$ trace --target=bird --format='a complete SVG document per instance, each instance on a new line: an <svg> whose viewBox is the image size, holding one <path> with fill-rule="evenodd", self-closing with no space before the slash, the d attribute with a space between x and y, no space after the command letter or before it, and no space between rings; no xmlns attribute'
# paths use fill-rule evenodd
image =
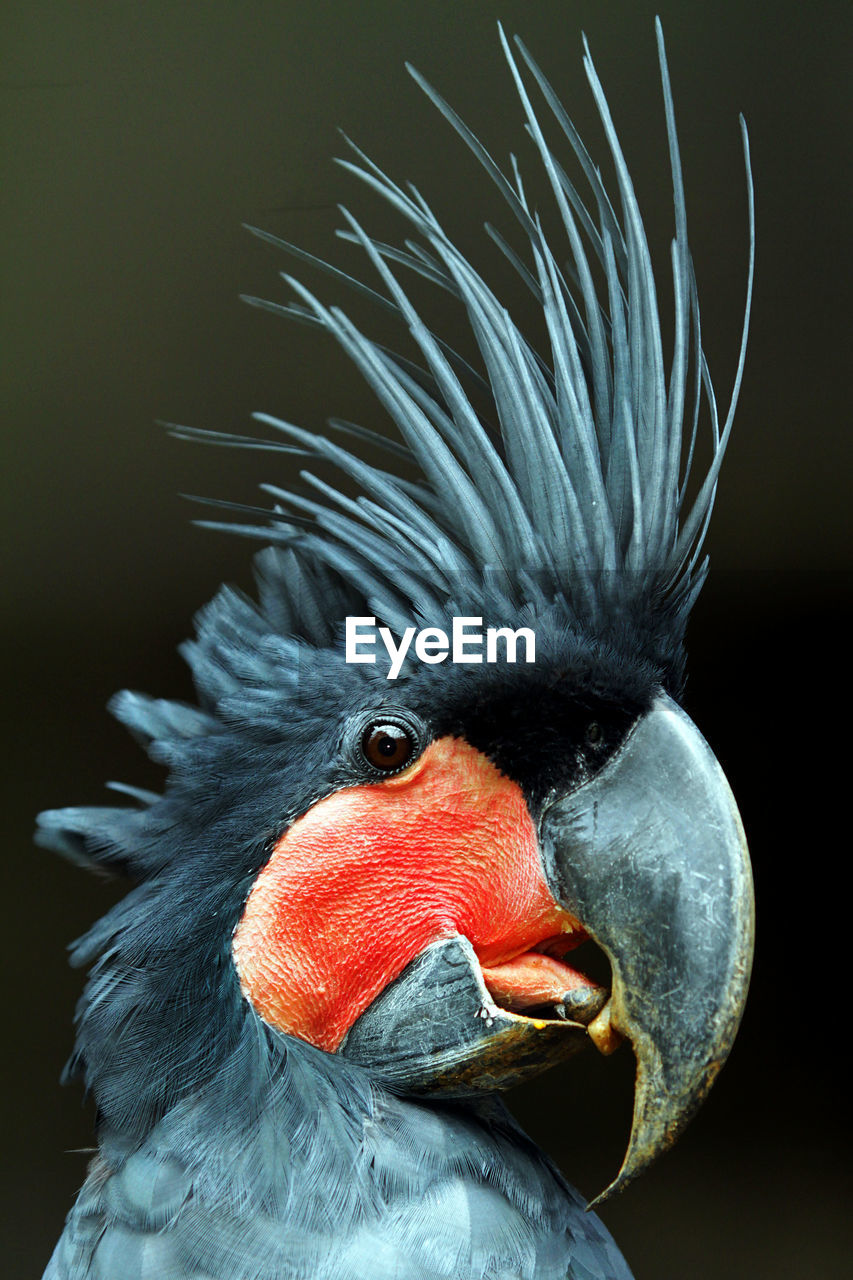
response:
<svg viewBox="0 0 853 1280"><path fill-rule="evenodd" d="M325 435L258 412L259 437L171 425L177 438L264 450L273 461L305 467L292 486L263 485L269 505L226 503L203 524L257 540L254 595L224 587L197 617L194 638L182 647L196 690L193 704L121 691L110 708L167 774L162 794L119 784L119 802L41 813L37 841L84 866L131 878L129 893L72 947L72 964L88 969L65 1079L81 1081L97 1107L97 1149L44 1276L60 1280L631 1280L627 1262L597 1214L512 1118L501 1092L547 1068L568 1072L578 1051L610 1053L626 1041L636 1060L633 1119L624 1162L604 1197L627 1185L678 1138L728 1056L745 1003L753 948L754 902L747 845L733 794L712 751L683 707L686 623L709 568L704 544L743 375L753 278L754 218L748 139L741 119L749 220L746 300L733 392L722 415L704 353L671 85L660 22L656 34L673 199L671 357L665 357L656 276L627 162L586 40L582 62L606 140L610 188L555 90L521 40L498 33L541 195L532 198L515 154L502 168L446 100L414 67L409 72L494 188L507 231L487 221L488 249L509 283L499 294L453 241L419 189L395 181L350 140L342 168L392 210L406 230L398 245L376 240L346 208L341 236L363 256L370 283L256 228L256 233L397 327L403 352L384 344L289 272L290 302L248 299L336 341L357 368L396 434L333 417ZM416 291L465 317L469 346L461 353L428 322ZM586 976L577 949L606 958L607 982ZM512 316L532 308L537 322L525 334Z"/></svg>

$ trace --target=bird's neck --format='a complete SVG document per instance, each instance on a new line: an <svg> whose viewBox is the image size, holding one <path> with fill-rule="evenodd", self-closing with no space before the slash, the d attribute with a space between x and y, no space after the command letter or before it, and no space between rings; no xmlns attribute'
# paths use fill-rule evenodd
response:
<svg viewBox="0 0 853 1280"><path fill-rule="evenodd" d="M347 1230L368 1230L364 1223L387 1223L389 1212L424 1214L423 1204L451 1236L456 1218L460 1241L468 1237L471 1195L493 1203L497 1221L510 1220L555 1226L565 1217L565 1185L546 1159L523 1134L495 1096L480 1103L445 1103L398 1098L375 1084L366 1070L287 1038L277 1070L221 1072L217 1087L186 1096L160 1117L141 1145L106 1127L101 1136L106 1165L118 1170L134 1151L151 1151L177 1162L197 1202L210 1204L219 1213L229 1204L237 1217L262 1214L281 1220L308 1240L323 1232L331 1213L341 1240Z"/></svg>

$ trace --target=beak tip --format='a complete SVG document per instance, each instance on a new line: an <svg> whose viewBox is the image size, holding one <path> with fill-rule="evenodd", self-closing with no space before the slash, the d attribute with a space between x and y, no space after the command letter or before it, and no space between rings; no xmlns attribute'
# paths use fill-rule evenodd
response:
<svg viewBox="0 0 853 1280"><path fill-rule="evenodd" d="M641 1174L662 1154L673 1146L708 1094L726 1059L727 1051L709 1061L700 1079L690 1089L674 1099L663 1089L659 1060L645 1060L634 1045L637 1062L634 1102L634 1113L628 1147L617 1175L587 1206L587 1210L594 1210L623 1190Z"/></svg>

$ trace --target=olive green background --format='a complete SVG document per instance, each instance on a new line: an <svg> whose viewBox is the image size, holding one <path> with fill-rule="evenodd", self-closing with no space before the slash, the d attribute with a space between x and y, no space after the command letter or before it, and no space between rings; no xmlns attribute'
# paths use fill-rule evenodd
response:
<svg viewBox="0 0 853 1280"><path fill-rule="evenodd" d="M257 408L315 427L333 413L386 429L382 414L329 340L240 304L240 292L287 298L277 272L295 265L243 232L248 221L360 270L356 251L333 240L342 198L383 237L401 230L364 188L330 163L341 125L395 177L414 179L467 251L486 268L497 256L477 227L488 216L511 228L475 164L406 75L403 60L413 59L503 161L511 148L533 169L494 22L524 35L597 155L604 153L581 63L580 30L587 31L635 179L666 300L671 199L649 2L401 3L7 3L0 14L0 124L2 128L2 406L4 715L4 905L2 1208L5 1276L39 1277L84 1170L92 1119L77 1090L58 1088L81 978L67 969L63 947L114 900L118 890L30 847L32 817L41 807L101 800L106 777L156 787L160 777L103 709L119 686L187 697L189 682L174 649L221 579L248 585L249 544L192 528L182 491L254 502L259 480L287 481L281 459L186 446L166 438L155 418L239 432ZM833 829L830 811L847 797L846 763L850 577L849 4L663 3L707 348L723 403L734 371L745 276L745 199L736 113L746 113L752 141L758 212L757 288L746 382L709 541L713 574L691 625L691 675L686 704L720 757L741 805L756 864L759 922L755 983L740 1038L712 1096L675 1151L602 1213L641 1280L821 1280L847 1273L849 1051L845 1050L848 908L838 883L849 862L849 826ZM629 1125L632 1062L626 1050L607 1062L592 1055L517 1092L515 1110L585 1193L593 1196L616 1171ZM372 325L371 313L301 266L297 273Z"/></svg>

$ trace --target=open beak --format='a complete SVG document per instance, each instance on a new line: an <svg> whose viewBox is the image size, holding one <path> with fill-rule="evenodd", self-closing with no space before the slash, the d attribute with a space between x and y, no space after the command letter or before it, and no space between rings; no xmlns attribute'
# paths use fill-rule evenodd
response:
<svg viewBox="0 0 853 1280"><path fill-rule="evenodd" d="M538 842L548 889L569 930L568 948L588 937L609 957L613 981L609 993L566 964L566 944L556 937L496 968L482 968L471 942L460 934L437 940L418 955L353 1024L337 1052L370 1069L394 1089L427 1096L461 1097L507 1087L593 1044L606 1054L624 1038L631 1042L637 1063L632 1131L622 1168L603 1196L626 1184L674 1141L704 1097L731 1048L745 1002L753 948L753 893L748 853L737 808L720 766L691 720L667 695L661 693L637 722L614 757L589 781L550 801L539 821Z"/></svg>
<svg viewBox="0 0 853 1280"><path fill-rule="evenodd" d="M632 1131L623 1165L604 1196L625 1185L675 1140L708 1091L732 1045L744 1007L753 951L754 914L751 872L742 825L730 788L712 752L688 716L663 693L635 726L617 755L589 782L551 804L541 820L540 837L547 878L555 896L608 955L612 970L612 996L591 1030L606 1041L611 1028L631 1041L637 1065Z"/></svg>

